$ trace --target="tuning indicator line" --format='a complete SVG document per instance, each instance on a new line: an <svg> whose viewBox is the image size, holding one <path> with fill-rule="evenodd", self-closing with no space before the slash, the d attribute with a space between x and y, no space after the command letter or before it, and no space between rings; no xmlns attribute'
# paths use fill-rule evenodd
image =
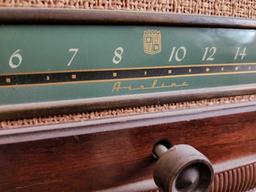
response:
<svg viewBox="0 0 256 192"><path fill-rule="evenodd" d="M235 74L252 73L256 73L256 65L253 63L240 63L238 64L233 64L229 65L225 64L215 65L192 65L184 67L185 66L173 66L161 68L152 67L144 68L135 68L117 69L100 70L90 71L86 70L82 71L83 70L76 71L50 72L22 74L16 74L0 75L0 87L11 86L33 85L48 84L68 83L85 82L104 82L120 80L134 80L141 79L164 78L189 77L194 76L222 75Z"/></svg>

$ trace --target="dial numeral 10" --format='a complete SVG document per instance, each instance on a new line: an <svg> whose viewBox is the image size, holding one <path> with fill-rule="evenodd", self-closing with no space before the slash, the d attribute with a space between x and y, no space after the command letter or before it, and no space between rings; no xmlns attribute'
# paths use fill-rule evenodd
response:
<svg viewBox="0 0 256 192"><path fill-rule="evenodd" d="M178 48L174 47L172 48L170 56L168 61L171 62L174 58L177 62L181 62L186 56L186 51L187 53L186 47L182 46Z"/></svg>

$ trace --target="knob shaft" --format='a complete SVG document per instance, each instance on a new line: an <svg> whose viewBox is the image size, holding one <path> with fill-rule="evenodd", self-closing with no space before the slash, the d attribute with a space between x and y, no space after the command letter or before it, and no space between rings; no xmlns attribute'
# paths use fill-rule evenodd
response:
<svg viewBox="0 0 256 192"><path fill-rule="evenodd" d="M159 158L156 164L154 172L154 179L156 184L165 192L206 192L210 186L212 182L214 174L213 168L211 162L201 153L191 146L182 144L173 146L169 150L164 148L164 146L158 143L153 150L155 155Z"/></svg>

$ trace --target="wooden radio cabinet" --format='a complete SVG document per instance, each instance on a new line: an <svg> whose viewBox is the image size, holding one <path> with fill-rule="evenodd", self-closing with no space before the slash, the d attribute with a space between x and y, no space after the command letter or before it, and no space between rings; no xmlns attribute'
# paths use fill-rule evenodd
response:
<svg viewBox="0 0 256 192"><path fill-rule="evenodd" d="M256 21L252 20L229 18L170 14L97 11L5 8L0 10L0 72L0 192L40 192L87 192L92 191L119 192L145 192L161 190L171 192L207 191L214 192L243 192L256 189L256 86L255 65ZM59 55L65 57L65 70ZM167 43L169 38L173 38L169 48ZM64 50L68 54L67 58L62 55ZM120 66L122 60L126 65ZM166 62L160 63L167 58Z"/></svg>

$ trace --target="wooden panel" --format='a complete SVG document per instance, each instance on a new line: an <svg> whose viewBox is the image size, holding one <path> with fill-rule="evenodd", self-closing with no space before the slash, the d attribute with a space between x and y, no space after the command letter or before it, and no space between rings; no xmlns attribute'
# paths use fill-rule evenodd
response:
<svg viewBox="0 0 256 192"><path fill-rule="evenodd" d="M235 192L246 191L256 186L256 163L254 163L243 166L222 172L221 172L215 175L214 181L211 187L210 192L226 192L230 191ZM256 162L256 158L255 161Z"/></svg>
<svg viewBox="0 0 256 192"><path fill-rule="evenodd" d="M74 136L30 142L7 144L0 146L0 191L49 191L47 192L65 191L69 192L76 191L85 191L100 190L152 178L152 172L155 162L151 155L152 146L161 139L168 139L174 144L186 143L192 145L203 153L214 163L220 163L229 160L256 154L256 132L255 128L256 124L256 112L243 113L202 119L198 116L196 120L167 123L162 123L154 125L142 126L136 128L96 132L78 136Z"/></svg>
<svg viewBox="0 0 256 192"><path fill-rule="evenodd" d="M53 9L47 8L21 8L0 8L0 23L14 23L18 24L31 23L46 23L59 24L63 23L68 24L123 24L152 25L160 25L191 26L214 27L237 28L256 28L256 21L252 19L246 19L229 17L207 16L199 15L179 14L171 13L167 14L165 13L143 12L116 11L96 10Z"/></svg>

